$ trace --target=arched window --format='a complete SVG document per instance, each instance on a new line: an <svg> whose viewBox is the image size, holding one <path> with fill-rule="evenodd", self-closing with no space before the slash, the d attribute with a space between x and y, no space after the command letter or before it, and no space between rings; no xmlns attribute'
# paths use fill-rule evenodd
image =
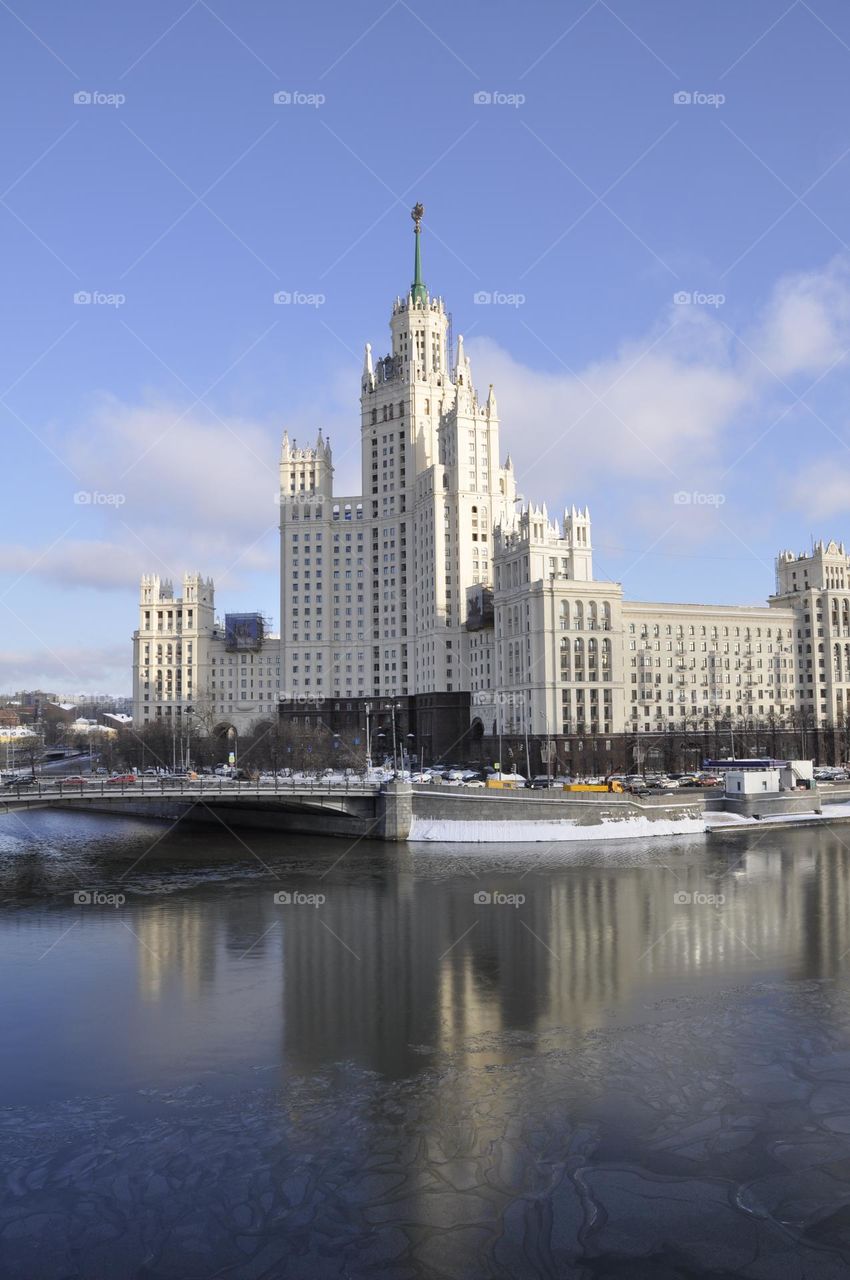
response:
<svg viewBox="0 0 850 1280"><path fill-rule="evenodd" d="M569 639L565 637L560 641L560 677L562 682L566 682L570 680L570 644Z"/></svg>
<svg viewBox="0 0 850 1280"><path fill-rule="evenodd" d="M560 608L560 626L562 630L570 630L570 605L569 601L562 601Z"/></svg>
<svg viewBox="0 0 850 1280"><path fill-rule="evenodd" d="M576 630L583 630L583 603L580 601L576 601L574 607L574 625Z"/></svg>

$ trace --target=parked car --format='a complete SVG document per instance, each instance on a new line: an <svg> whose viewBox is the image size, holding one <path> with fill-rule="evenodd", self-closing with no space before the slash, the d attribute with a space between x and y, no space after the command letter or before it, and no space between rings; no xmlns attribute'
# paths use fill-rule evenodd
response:
<svg viewBox="0 0 850 1280"><path fill-rule="evenodd" d="M558 790L562 789L564 785L570 783L570 777L544 775L535 775L531 780L530 788L535 790L548 789Z"/></svg>

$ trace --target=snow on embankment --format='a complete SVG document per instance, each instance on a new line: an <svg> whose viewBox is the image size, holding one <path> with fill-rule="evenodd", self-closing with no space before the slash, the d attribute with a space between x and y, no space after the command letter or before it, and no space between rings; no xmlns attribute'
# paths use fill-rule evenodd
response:
<svg viewBox="0 0 850 1280"><path fill-rule="evenodd" d="M706 823L704 817L657 821L642 817L619 820L604 820L599 823L581 825L572 820L552 821L481 821L434 819L414 816L408 841L414 842L477 843L583 842L697 834L705 833Z"/></svg>

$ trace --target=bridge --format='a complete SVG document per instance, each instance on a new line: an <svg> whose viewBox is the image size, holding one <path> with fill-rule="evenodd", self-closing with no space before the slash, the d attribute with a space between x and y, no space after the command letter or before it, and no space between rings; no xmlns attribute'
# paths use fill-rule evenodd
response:
<svg viewBox="0 0 850 1280"><path fill-rule="evenodd" d="M412 810L410 785L398 782L381 783L354 779L331 783L324 779L307 780L277 779L266 782L237 781L203 776L196 779L137 777L133 782L93 778L80 783L45 777L0 787L0 814L17 810L51 808L96 811L155 818L234 821L246 826L391 840L405 839L409 833Z"/></svg>
<svg viewBox="0 0 850 1280"><path fill-rule="evenodd" d="M325 778L240 781L203 776L196 779L139 777L133 782L98 778L76 783L43 777L28 785L0 787L0 810L51 808L85 810L176 821L181 819L237 827L392 841L408 840L415 823L422 819L431 830L415 838L450 840L465 838L460 828L470 823L499 824L502 832L489 838L514 839L509 830L514 824L583 823L634 817L656 819L697 818L710 802L701 795L657 798L661 803L617 793L574 795L556 791L472 791L440 785L419 786L400 781L376 782L354 778L336 781ZM513 827L524 834L515 838L528 839L522 825Z"/></svg>

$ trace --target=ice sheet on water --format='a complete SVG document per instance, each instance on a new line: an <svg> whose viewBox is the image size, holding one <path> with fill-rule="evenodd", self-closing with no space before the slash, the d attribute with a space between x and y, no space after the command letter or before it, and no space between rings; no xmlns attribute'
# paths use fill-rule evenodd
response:
<svg viewBox="0 0 850 1280"><path fill-rule="evenodd" d="M850 996L834 983L803 981L658 1003L659 1021L579 1036L571 1028L551 1028L545 1037L489 1032L473 1037L452 1055L435 1051L413 1077L389 1081L350 1062L328 1071L221 1097L201 1087L145 1090L132 1107L115 1099L78 1099L43 1107L0 1110L0 1264L6 1273L32 1276L145 1274L164 1280L211 1274L311 1276L458 1276L607 1274L602 1259L629 1275L724 1274L758 1280L791 1276L835 1280L850 1269L850 1157L836 1122L850 1114Z"/></svg>

